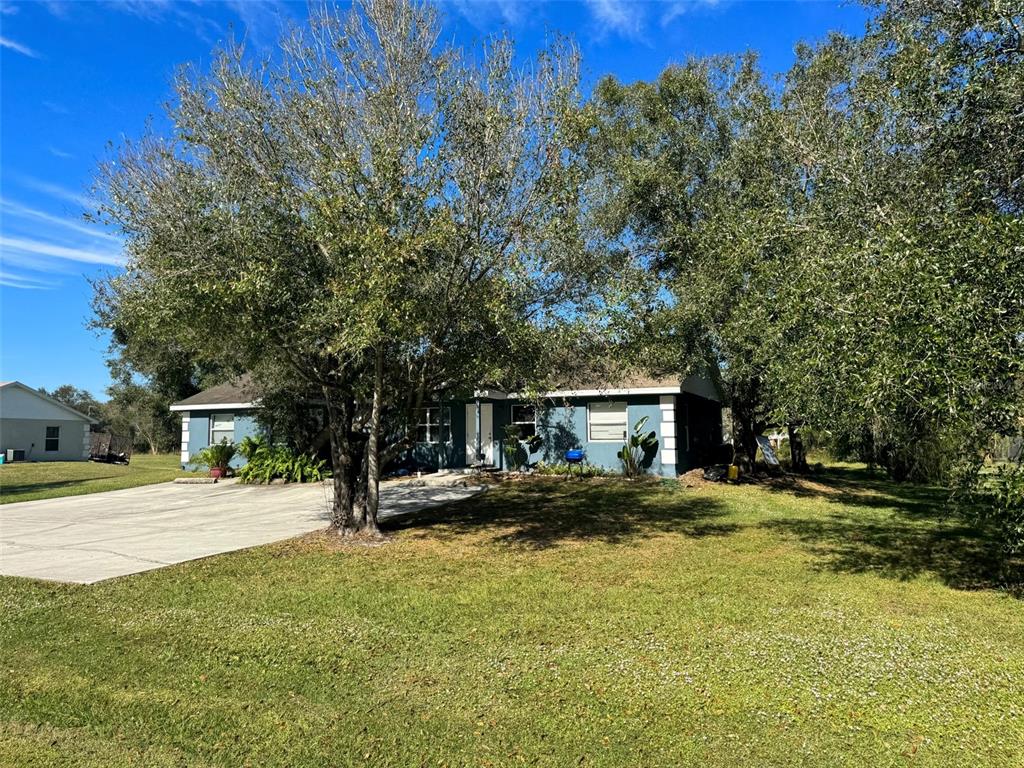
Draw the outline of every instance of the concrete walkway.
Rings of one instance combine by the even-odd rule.
[[[227,484],[190,485],[167,483],[116,491],[0,505],[0,575],[28,577],[65,582],[90,583],[190,560],[278,541],[326,527],[329,523],[328,506],[332,495],[329,484],[266,486]],[[463,499],[484,490],[480,487],[458,487],[404,482],[382,484],[381,519]]]

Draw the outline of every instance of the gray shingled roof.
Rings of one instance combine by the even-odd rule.
[[[207,389],[173,404],[173,406],[199,406],[246,403],[252,403],[255,395],[252,389],[251,381],[247,374],[233,380]]]

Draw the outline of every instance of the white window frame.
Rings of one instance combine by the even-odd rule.
[[[587,430],[588,442],[603,443],[623,443],[628,433],[629,428],[628,411],[628,403],[624,401],[610,401],[604,402],[587,403]],[[622,435],[614,438],[593,438],[593,415],[596,409],[598,413],[604,412],[609,413],[620,408],[622,409]],[[613,424],[618,423],[608,420],[605,424]]]
[[[228,436],[228,443],[235,444],[235,436],[236,418],[234,413],[223,413],[211,413],[209,420],[209,428],[208,433],[209,439],[209,445],[220,444],[222,437]],[[224,435],[228,430],[223,428],[214,429],[220,417],[222,424],[225,417],[231,418],[231,425],[230,436]],[[220,434],[221,438],[214,439],[215,433]]]
[[[49,453],[55,453],[60,451],[60,425],[47,425],[44,430],[44,452]],[[53,438],[49,437],[49,430],[53,429],[57,431],[57,436]],[[50,440],[56,440],[56,447],[51,449],[52,448],[47,447]]]
[[[536,405],[532,403],[516,403],[510,405],[509,419],[511,424],[520,425],[529,425],[533,427],[533,431],[532,435],[525,435],[520,433],[520,440],[526,440],[531,438],[538,433],[538,409]],[[522,420],[516,419],[516,408],[532,408],[534,417],[530,420]]]
[[[451,410],[449,406],[439,406],[435,405],[419,408],[416,417],[416,430],[415,443],[422,445],[452,444],[451,419]],[[419,440],[419,432],[421,427],[425,427],[427,440],[423,441]],[[439,412],[436,422],[431,422],[430,414],[435,411]],[[447,440],[443,439],[447,428]],[[433,434],[436,429],[438,434]]]

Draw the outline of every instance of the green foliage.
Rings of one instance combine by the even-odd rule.
[[[125,357],[149,369],[192,375],[195,360],[252,374],[261,394],[313,392],[323,406],[335,469],[362,465],[355,446],[394,440],[378,455],[383,463],[406,448],[415,411],[440,390],[471,391],[483,381],[518,387],[556,369],[552,362],[563,342],[598,326],[585,322],[585,313],[601,306],[600,285],[614,278],[623,259],[589,247],[580,190],[587,177],[581,153],[587,134],[581,101],[578,53],[568,43],[556,42],[529,67],[520,67],[509,39],[494,40],[477,57],[442,41],[436,8],[427,2],[364,0],[345,13],[329,4],[309,15],[308,26],[292,29],[264,66],[253,66],[240,45],[214,53],[209,70],[182,69],[159,132],[125,144],[99,171],[100,218],[124,232],[127,268],[96,285],[97,323],[131,343]],[[352,521],[351,500],[374,485],[366,473],[335,472],[334,522],[345,527]],[[379,420],[365,417],[375,401]]]
[[[1024,464],[1015,462],[999,465],[993,473],[981,476],[980,483],[981,490],[977,495],[977,515],[982,519],[995,525],[1000,532],[1004,549],[1010,553],[1024,552]]]
[[[658,441],[655,431],[644,432],[649,417],[644,416],[634,425],[632,434],[628,436],[623,446],[617,453],[617,457],[623,465],[623,474],[628,478],[635,478],[644,474],[649,467],[658,448]]]
[[[605,477],[615,474],[603,467],[586,462],[579,464],[570,465],[564,462],[555,462],[549,463],[540,461],[533,468],[534,473],[543,476],[566,476],[570,475],[584,478]]]
[[[521,441],[521,431],[519,425],[510,423],[505,425],[503,429],[504,433],[504,437],[502,441],[502,449],[505,456],[508,469],[512,471],[519,471],[526,462],[527,457]]]
[[[219,443],[209,445],[192,456],[190,462],[197,465],[203,465],[211,468],[218,468],[226,472],[230,466],[230,462],[238,451],[238,447],[225,438]]]
[[[1024,189],[1024,134],[1019,130],[1020,94],[1024,92],[1024,48],[1019,3],[899,3],[879,4],[862,39],[834,36],[818,46],[802,46],[780,89],[768,87],[753,57],[697,60],[667,68],[655,82],[624,85],[607,79],[596,89],[594,163],[605,186],[597,221],[626,247],[651,254],[651,275],[672,297],[639,326],[636,347],[684,370],[708,356],[722,372],[732,405],[739,448],[752,456],[752,437],[767,424],[806,423],[827,430],[899,479],[948,482],[957,461],[976,463],[992,433],[1013,433],[1024,414]]]
[[[239,453],[246,458],[248,462],[236,473],[241,483],[267,484],[276,479],[281,479],[289,483],[319,482],[329,476],[325,461],[305,453],[296,453],[286,446],[277,444],[271,446],[265,438],[248,436],[239,445]]]

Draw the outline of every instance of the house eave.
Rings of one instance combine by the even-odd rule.
[[[250,409],[258,407],[258,404],[254,402],[241,402],[237,403],[213,403],[191,404],[176,403],[170,406],[169,410],[173,412],[184,412],[208,410],[235,410]]]

